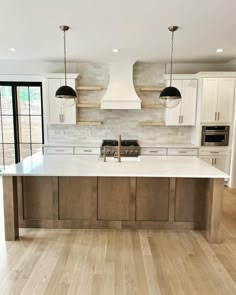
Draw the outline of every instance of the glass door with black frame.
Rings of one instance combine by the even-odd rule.
[[[43,117],[42,94],[42,87],[41,83],[24,82],[0,82],[0,107],[1,135],[0,166],[2,167],[16,163],[33,154],[42,150],[43,138]]]
[[[16,161],[15,148],[15,141],[14,122],[13,103],[13,98],[12,87],[10,86],[0,86],[0,134],[1,132],[0,139],[0,168],[4,167],[6,165],[10,165],[15,163]]]

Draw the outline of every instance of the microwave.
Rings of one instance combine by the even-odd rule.
[[[229,142],[229,136],[230,126],[202,126],[202,130],[201,145],[204,146],[228,146]]]

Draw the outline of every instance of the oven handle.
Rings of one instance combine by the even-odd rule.
[[[213,132],[208,131],[207,132],[203,132],[204,135],[228,135],[228,132],[225,131],[221,132],[211,131]]]

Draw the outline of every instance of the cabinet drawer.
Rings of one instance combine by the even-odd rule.
[[[100,153],[100,148],[96,147],[86,147],[78,148],[79,147],[75,148],[75,154],[85,155],[90,154],[95,155],[99,155]]]
[[[166,154],[166,149],[164,148],[141,148],[141,155],[147,155],[154,156],[152,155],[165,156]]]
[[[198,154],[198,150],[196,149],[176,149],[170,148],[172,149],[168,149],[167,154],[167,155],[172,156],[181,156],[179,155],[186,156],[197,156]]]
[[[73,147],[44,147],[43,150],[44,150],[44,154],[71,154],[71,156],[74,152],[73,151]]]
[[[222,156],[228,156],[229,154],[229,150],[224,149],[226,150],[200,150],[199,155],[202,156],[209,156],[213,157]]]

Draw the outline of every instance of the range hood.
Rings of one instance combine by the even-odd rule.
[[[141,101],[139,97],[138,97],[134,88],[133,81],[133,62],[115,62],[110,64],[110,79],[109,83],[108,88],[104,96],[101,100],[101,109],[141,109]]]

